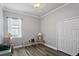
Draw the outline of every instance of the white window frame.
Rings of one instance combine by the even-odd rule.
[[[22,36],[22,19],[16,18],[9,18],[8,16],[8,33],[10,33],[13,39],[14,38],[21,38]],[[12,28],[13,28],[13,29],[12,30]],[[17,30],[19,31],[16,31]],[[13,31],[14,31],[14,32],[13,33]]]

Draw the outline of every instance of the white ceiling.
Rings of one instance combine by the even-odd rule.
[[[2,4],[5,9],[7,8],[8,9],[12,10],[19,11],[23,12],[28,13],[35,16],[42,16],[49,12],[50,11],[55,9],[60,6],[64,4],[65,3],[41,3],[41,4],[40,8],[35,8],[33,7],[33,3],[4,3]]]

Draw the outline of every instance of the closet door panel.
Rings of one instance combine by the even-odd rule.
[[[74,33],[74,45],[75,43],[77,47],[76,46],[77,52],[78,54],[79,52],[79,18],[76,18],[72,20],[73,25],[72,23],[72,25]],[[76,43],[75,42],[76,40]],[[74,51],[75,51],[75,50],[74,49]]]
[[[75,49],[76,45],[73,42],[74,42],[74,33],[72,29],[72,21],[69,20],[69,21],[64,21],[63,28],[64,28],[64,31],[63,31],[63,41],[64,43],[63,43],[63,51],[69,54],[74,55],[74,52],[73,49]],[[73,46],[75,47],[73,48]],[[74,45],[75,45],[75,46]]]
[[[4,43],[3,42],[3,12],[2,7],[0,2],[0,44]]]
[[[58,50],[60,50],[68,54],[72,55],[76,55],[79,51],[79,45],[78,47],[79,43],[79,19],[77,17],[76,19],[68,20],[64,20],[66,21],[59,22],[58,27]]]
[[[0,44],[2,44],[3,40],[3,24],[1,20],[0,22]]]
[[[59,22],[57,24],[57,30],[58,36],[57,34],[58,38],[58,42],[57,40],[58,46],[58,50],[63,51],[63,47],[62,49],[63,45],[63,23]]]

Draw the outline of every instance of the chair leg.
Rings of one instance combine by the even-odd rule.
[[[14,47],[15,46],[11,45],[11,54],[14,54]]]

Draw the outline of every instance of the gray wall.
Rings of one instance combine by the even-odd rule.
[[[16,13],[7,11],[4,11],[4,30],[5,28],[4,33],[5,35],[8,31],[8,27],[7,24],[8,26],[7,22],[7,18],[5,17],[11,17],[22,18],[22,38],[19,38],[13,39],[13,43],[14,42],[16,46],[23,44],[22,43],[27,41],[34,37],[36,38],[35,35],[36,37],[36,33],[40,32],[40,20],[36,18],[25,15],[17,13],[16,11]]]
[[[44,18],[41,20],[41,32],[43,33],[45,42],[49,45],[54,46],[52,47],[56,47],[56,21],[50,16],[48,16]]]
[[[42,17],[41,24],[41,31],[42,31],[44,35],[44,39],[48,45],[50,45],[56,48],[57,48],[58,41],[57,43],[58,39],[57,32],[57,27],[56,29],[57,23],[58,23],[64,20],[65,19],[71,18],[77,16],[79,16],[79,4],[70,4],[66,6],[62,8],[61,8],[58,10],[52,13],[47,15],[48,16]]]

